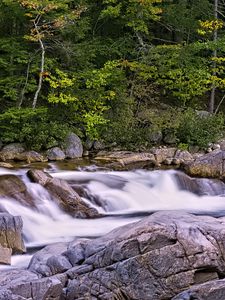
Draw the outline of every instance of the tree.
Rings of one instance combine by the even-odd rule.
[[[37,104],[38,97],[42,87],[43,77],[46,73],[45,68],[45,58],[47,45],[46,47],[45,42],[47,41],[51,41],[53,36],[61,29],[72,22],[79,18],[82,12],[85,11],[86,7],[80,6],[70,9],[71,0],[53,0],[55,1],[47,0],[18,0],[20,4],[25,10],[25,14],[30,20],[31,27],[29,34],[24,37],[31,42],[38,42],[41,55],[39,78],[37,88],[33,100],[32,107],[35,108]]]

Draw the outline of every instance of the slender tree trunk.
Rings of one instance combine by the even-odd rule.
[[[31,60],[28,61],[28,62],[26,74],[26,78],[23,88],[21,92],[20,103],[19,101],[18,108],[20,109],[23,103],[24,97],[26,90],[26,89],[28,82],[29,77],[30,69]]]
[[[39,36],[38,41],[40,45],[41,51],[41,63],[39,77],[38,86],[34,96],[32,107],[34,110],[36,107],[36,106],[39,94],[41,90],[42,86],[43,79],[43,75],[45,63],[45,48],[42,40]],[[35,22],[34,24],[35,28],[38,35],[40,36],[40,33],[39,33],[37,24]]]
[[[209,112],[212,113],[214,112],[215,101],[216,87],[214,82],[212,85],[211,92],[211,94],[209,104]],[[218,18],[218,4],[219,0],[214,0],[214,17],[216,21]],[[213,38],[214,44],[216,44],[218,37],[218,32],[216,28],[214,29]],[[216,76],[216,67],[217,65],[215,59],[213,62],[213,76]],[[216,48],[213,52],[213,58],[217,58],[217,50]]]

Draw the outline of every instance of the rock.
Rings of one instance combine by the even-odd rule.
[[[83,148],[82,143],[80,139],[76,134],[72,133],[70,133],[66,138],[64,144],[64,148],[66,157],[69,158],[78,158],[82,157],[83,152]]]
[[[219,141],[218,142],[219,146],[220,144],[220,149],[223,150],[225,150],[225,138],[223,139],[222,139]]]
[[[158,132],[151,132],[149,135],[149,142],[155,144],[159,144],[162,140],[163,136],[161,131],[156,131]]]
[[[0,197],[7,198],[12,198],[17,201],[26,206],[28,205],[34,207],[34,201],[31,196],[28,192],[26,186],[20,177],[19,177],[15,175],[10,174],[6,175],[0,175]]]
[[[11,263],[11,259],[12,249],[3,247],[0,244],[0,264],[5,264],[10,265]]]
[[[176,148],[152,148],[151,151],[152,155],[153,153],[157,162],[158,163],[160,164],[167,159],[170,159],[174,157],[176,150]]]
[[[22,225],[23,225],[21,217],[17,216],[13,216],[7,213],[0,213],[0,245],[4,248],[12,249],[13,254],[14,253],[21,253],[25,252],[25,247],[22,238]],[[1,247],[0,252],[1,254],[1,251],[8,255],[9,253],[7,249],[2,249]]]
[[[118,151],[114,152],[100,151],[95,158],[95,160],[106,162],[114,162],[118,163],[118,165],[122,167],[127,166],[134,167],[141,164],[142,166],[153,165],[156,163],[154,155],[151,153],[138,153],[127,151]]]
[[[66,251],[68,247],[68,243],[57,243],[45,247],[45,248],[35,253],[30,262],[28,269],[33,272],[38,274],[44,277],[48,277],[54,275],[58,273],[62,273],[71,268],[72,266],[68,260],[65,256],[62,256],[62,253]]]
[[[0,162],[0,167],[6,168],[10,169],[14,167],[12,164],[3,162]]]
[[[178,149],[175,154],[174,159],[178,159],[183,162],[184,160],[185,162],[192,161],[193,159],[193,157],[191,153],[186,150],[182,150],[184,151]]]
[[[172,300],[193,300],[191,299],[198,300],[221,300],[225,299],[225,279],[219,280],[214,280],[213,276],[211,279],[209,276],[208,280],[213,280],[212,281],[209,282],[197,285],[194,286],[187,290],[172,298]],[[207,272],[205,275],[206,279],[207,277]]]
[[[88,138],[87,139],[84,144],[85,149],[89,151],[90,150],[93,148],[94,142],[95,141],[93,141]]]
[[[200,284],[221,278],[225,275],[225,233],[224,229],[225,223],[225,218],[216,218],[205,216],[196,216],[186,213],[172,212],[158,212],[138,222],[121,227],[100,238],[88,241],[83,247],[83,252],[80,264],[66,271],[69,280],[65,288],[66,299],[128,299],[161,300],[170,299],[181,292]],[[220,295],[218,287],[215,295]],[[223,296],[223,283],[220,290]],[[218,297],[208,299],[223,299]],[[185,298],[175,298],[176,300]],[[203,297],[198,299],[207,299]]]
[[[54,178],[48,174],[40,170],[35,170],[33,169],[28,171],[27,175],[32,181],[40,184],[47,189],[49,193],[53,196],[55,200],[61,209],[75,217],[82,218],[91,218],[101,216],[96,209],[91,207],[80,198],[80,197],[66,181],[56,178]]]
[[[27,163],[40,162],[46,162],[47,160],[44,156],[39,153],[35,151],[26,151],[28,152],[23,152],[18,154],[14,156],[14,160],[17,161],[27,161]]]
[[[175,144],[177,143],[177,139],[174,133],[173,132],[171,133],[169,132],[165,134],[163,138],[163,142],[166,144]]]
[[[0,151],[3,147],[3,143],[0,139]]]
[[[106,147],[104,143],[100,141],[94,141],[93,146],[94,150],[99,150],[97,151],[105,149],[105,147]]]
[[[19,143],[11,143],[13,144],[9,144],[5,146],[4,146],[0,153],[0,160],[4,161],[8,160],[12,160],[16,157],[15,156],[25,151],[25,149],[23,145]]]
[[[56,147],[49,149],[47,152],[47,156],[48,160],[56,161],[60,160],[64,160],[66,156],[64,152],[58,147]]]
[[[185,162],[183,166],[184,169],[186,173],[192,176],[201,177],[221,178],[225,178],[225,170],[224,166],[225,162],[224,163],[225,157],[225,151],[220,150],[216,150],[211,152],[197,158],[192,162]]]
[[[37,275],[29,271],[25,270],[12,270],[10,271],[1,271],[0,280],[0,300],[22,300],[28,299],[45,300],[50,299],[59,300],[63,292],[63,285],[59,278],[52,276],[54,277],[39,279]]]

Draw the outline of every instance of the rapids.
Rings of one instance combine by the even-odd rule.
[[[69,241],[77,237],[86,237],[93,238],[102,235],[119,226],[138,220],[142,217],[156,211],[163,210],[179,210],[191,212],[196,214],[225,215],[225,184],[206,179],[201,181],[201,188],[206,192],[200,196],[182,188],[177,180],[178,172],[173,170],[167,171],[151,171],[145,170],[123,171],[112,171],[95,168],[82,169],[78,171],[72,171],[60,170],[54,167],[47,171],[53,176],[66,180],[75,189],[79,188],[83,199],[91,205],[98,209],[104,216],[97,219],[75,219],[60,210],[58,206],[52,201],[52,197],[43,187],[38,184],[30,182],[26,175],[26,169],[22,169],[13,171],[1,168],[0,174],[12,173],[21,176],[33,198],[37,204],[37,210],[23,206],[12,199],[1,199],[1,204],[11,215],[20,215],[23,220],[23,234],[27,250],[32,252],[34,248],[61,241]],[[25,266],[31,257],[30,252],[26,255],[20,256],[14,256],[12,260],[12,266]]]

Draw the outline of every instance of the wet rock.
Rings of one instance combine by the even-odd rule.
[[[88,218],[101,216],[96,209],[91,207],[80,198],[80,197],[66,181],[56,178],[54,178],[48,174],[40,170],[35,170],[33,169],[28,171],[28,176],[32,181],[40,184],[47,189],[49,193],[53,196],[55,200],[61,209],[75,217],[82,218]]]
[[[199,177],[225,178],[225,151],[221,150],[216,150],[201,156],[197,158],[192,162],[185,162],[183,166],[184,169],[189,175]]]
[[[25,247],[22,238],[22,225],[23,225],[21,217],[17,216],[13,216],[7,213],[0,213],[0,245],[4,248],[12,249],[13,254],[14,253],[21,253],[25,252]],[[6,255],[7,250],[2,249]],[[0,251],[1,253],[1,248]]]
[[[66,138],[64,143],[64,147],[65,154],[67,158],[78,158],[82,157],[83,153],[83,147],[82,143],[80,139],[76,134],[72,133],[70,133]]]
[[[35,151],[25,151],[27,152],[23,152],[18,154],[14,156],[14,160],[17,161],[26,161],[27,163],[40,162],[46,162],[47,160],[44,156],[39,153]]]
[[[0,175],[0,197],[7,198],[11,198],[24,205],[34,206],[34,201],[31,196],[28,192],[26,186],[20,177],[10,174],[8,175]]]
[[[13,168],[13,165],[9,163],[4,162],[0,162],[0,167],[6,168],[9,169]]]
[[[23,145],[19,143],[13,143],[5,146],[3,148],[0,152],[0,161],[12,160],[16,157],[15,156],[25,151],[25,149]]]
[[[56,147],[49,149],[47,152],[47,157],[48,159],[53,161],[64,160],[66,156],[64,152],[58,147]]]

